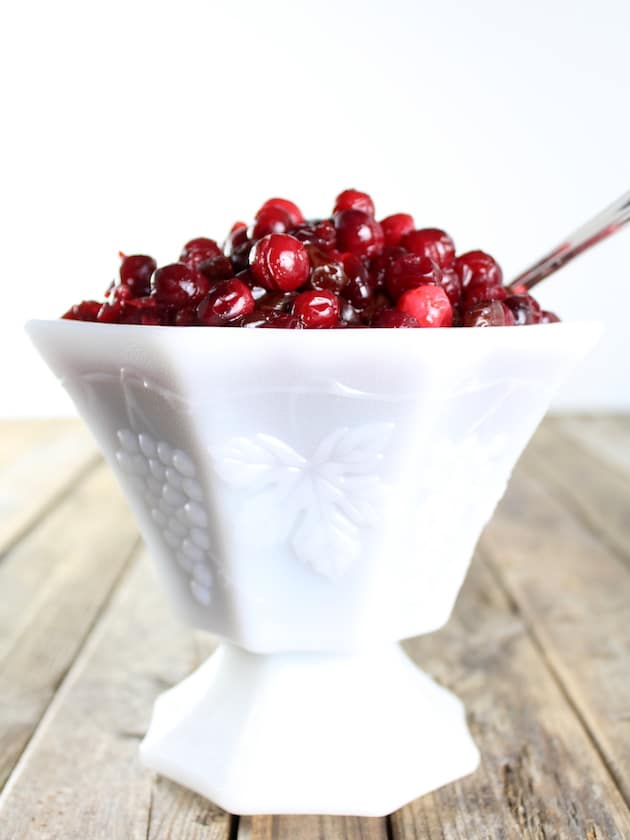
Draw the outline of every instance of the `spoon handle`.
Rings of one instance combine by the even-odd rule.
[[[604,210],[576,230],[559,245],[512,281],[511,288],[521,286],[528,290],[550,275],[558,270],[584,251],[616,232],[630,221],[630,190]]]

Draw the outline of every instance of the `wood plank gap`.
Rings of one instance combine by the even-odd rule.
[[[577,440],[569,437],[563,432],[544,424],[539,430],[523,456],[517,470],[522,469],[543,477],[545,486],[555,498],[589,529],[591,533],[630,568],[630,478],[624,471],[616,470]],[[553,447],[559,443],[567,450],[571,449],[571,460],[559,449],[553,453]],[[581,470],[581,475],[576,475],[576,463]],[[590,480],[586,483],[583,476],[588,476]]]
[[[551,678],[556,684],[558,689],[584,730],[585,735],[591,742],[610,778],[622,798],[630,808],[630,798],[627,794],[622,783],[592,728],[582,712],[548,654],[542,641],[537,634],[536,625],[532,620],[528,610],[522,610],[498,567],[491,558],[490,554],[482,548],[478,548],[478,554],[497,585],[513,608],[521,617],[527,633],[537,651]]]
[[[71,676],[73,668],[77,660],[82,654],[84,649],[94,630],[107,610],[118,587],[129,572],[133,560],[143,544],[138,536],[123,563],[118,573],[111,582],[104,599],[91,618],[78,642],[74,659],[65,670],[60,673],[58,679],[51,684],[52,692],[50,702],[43,709],[41,714],[34,724],[29,734],[25,737],[22,747],[16,753],[12,770],[8,774],[0,762],[0,799],[3,790],[9,783],[31,743],[44,723],[47,715],[57,696],[62,690],[65,683]]]
[[[45,500],[40,506],[33,508],[32,513],[22,521],[16,529],[0,543],[0,565],[9,553],[44,519],[48,516],[75,490],[76,486],[88,477],[99,465],[102,461],[101,455],[97,453],[80,468],[69,476],[66,482],[58,488],[56,492]]]

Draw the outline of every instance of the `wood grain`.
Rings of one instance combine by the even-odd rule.
[[[594,837],[619,840],[630,836],[630,814],[600,758],[526,632],[526,627],[485,566],[475,560],[448,627],[436,634],[411,641],[405,645],[412,657],[465,700],[471,730],[482,754],[482,765],[475,774],[417,800],[392,816],[393,837],[399,840],[490,840]]]
[[[388,837],[386,819],[309,815],[303,816],[292,816],[265,816],[241,817],[239,825],[238,840],[322,840],[326,838],[337,840],[384,840]]]
[[[7,422],[4,431],[5,462],[0,468],[0,557],[84,474],[99,461],[99,457],[94,442],[85,428],[76,421],[54,422],[45,433],[40,432],[37,424],[31,425],[24,436],[19,435],[19,427]],[[19,455],[11,459],[8,454],[14,442]]]
[[[524,466],[530,473],[544,477],[545,484],[559,494],[566,506],[574,510],[580,519],[590,527],[599,539],[630,562],[630,507],[628,500],[630,489],[630,476],[621,469],[603,461],[575,440],[568,440],[558,426],[554,427],[542,424],[521,460]]]
[[[148,725],[152,704],[157,694],[185,676],[197,665],[198,648],[192,633],[173,618],[144,557],[126,574],[106,614],[102,617],[74,665],[0,799],[1,840],[26,840],[48,838],[59,840],[143,840],[150,838],[229,838],[230,816],[184,791],[161,781],[155,784],[152,774],[140,767],[137,755],[138,742]]]
[[[77,485],[75,492],[67,498],[7,555],[0,567],[0,751],[0,789],[51,700],[60,682],[71,665],[102,606],[115,585],[138,539],[135,525],[109,471],[103,465]]]
[[[622,469],[630,476],[630,418],[626,415],[612,415],[602,415],[560,416],[549,418],[545,424],[553,433],[561,433],[567,438],[573,440],[590,451],[615,471]]]
[[[626,799],[630,803],[630,600],[630,569],[616,554],[604,545],[531,472],[531,464],[524,462],[483,540],[483,550],[497,572],[558,678],[595,740]],[[625,503],[630,507],[630,491],[625,497]]]

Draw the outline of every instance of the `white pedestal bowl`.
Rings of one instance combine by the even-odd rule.
[[[418,796],[475,770],[478,760],[460,701],[421,672],[401,651],[398,641],[435,630],[447,621],[481,531],[503,493],[513,465],[544,414],[558,385],[598,339],[600,325],[583,323],[483,329],[300,331],[122,326],[63,321],[32,321],[26,327],[33,341],[70,394],[119,479],[176,610],[183,619],[220,637],[224,642],[202,668],[159,698],[140,754],[147,765],[236,813],[306,813],[384,815]]]

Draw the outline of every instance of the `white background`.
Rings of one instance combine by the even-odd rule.
[[[380,215],[410,210],[420,226],[445,226],[462,250],[479,247],[496,255],[510,278],[592,214],[630,188],[630,4],[623,0],[576,0],[389,2],[119,2],[55,2],[4,3],[0,28],[1,115],[0,206],[3,287],[0,330],[3,387],[0,415],[70,413],[71,405],[21,333],[28,317],[55,317],[80,298],[100,296],[117,268],[117,251],[153,253],[161,262],[175,259],[183,242],[197,234],[222,238],[234,220],[251,217],[264,198],[277,194],[296,200],[308,215],[328,214],[335,194],[349,185],[372,192]],[[629,408],[630,228],[603,244],[539,288],[541,301],[566,319],[601,318],[607,323],[607,337],[555,403],[559,408]]]

